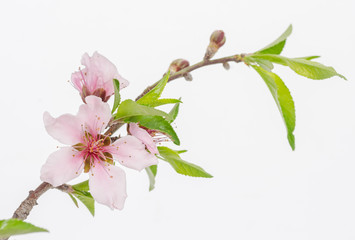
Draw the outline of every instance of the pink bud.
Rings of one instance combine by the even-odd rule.
[[[226,40],[226,38],[224,32],[221,30],[215,30],[211,35],[210,39],[210,43],[208,47],[207,48],[204,58],[204,60],[208,60],[212,58],[218,50],[221,47],[225,44]]]
[[[189,66],[189,62],[187,60],[183,59],[177,59],[175,60],[170,64],[169,69],[171,73],[179,72],[181,70],[188,67]]]
[[[217,48],[219,48],[224,45],[225,41],[226,43],[226,38],[224,32],[221,30],[217,30],[213,32],[210,38],[210,42],[213,43],[219,47]]]

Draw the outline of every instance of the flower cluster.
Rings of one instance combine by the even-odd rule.
[[[126,167],[140,171],[145,168],[158,163],[156,155],[159,153],[155,142],[150,134],[136,123],[129,124],[129,135],[120,138],[113,142],[110,135],[103,133],[111,118],[111,110],[107,101],[114,92],[113,79],[118,79],[121,88],[127,87],[128,82],[118,74],[116,67],[105,57],[95,52],[91,58],[87,53],[82,56],[82,63],[86,67],[72,74],[72,83],[79,92],[84,102],[76,115],[66,114],[54,118],[46,111],[43,116],[45,128],[49,135],[63,144],[68,145],[49,155],[48,159],[41,169],[41,180],[50,183],[55,187],[63,184],[79,176],[82,172],[89,173],[89,186],[91,194],[97,202],[106,205],[112,209],[122,209],[127,196],[125,172],[114,163],[117,162]]]

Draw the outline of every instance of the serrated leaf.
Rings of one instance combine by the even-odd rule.
[[[32,224],[19,219],[8,219],[6,220],[0,220],[0,238],[7,238],[14,235],[19,235],[37,232],[47,232],[49,231],[43,228],[37,227]]]
[[[72,184],[72,188],[75,190],[84,191],[89,191],[89,186],[88,182],[90,181],[87,180],[85,181],[84,181],[80,183],[73,185]]]
[[[293,132],[295,128],[295,108],[293,100],[291,95],[288,89],[284,83],[279,76],[274,73],[269,72],[258,66],[252,64],[252,66],[258,73],[262,78],[266,84],[270,91],[277,105],[286,126],[287,130],[287,137],[290,145],[293,150],[295,149],[295,141],[294,137]]]
[[[174,144],[179,145],[180,145],[180,141],[176,133],[173,128],[167,120],[160,116],[136,116],[128,118],[124,121],[129,122],[134,122],[138,123],[142,126],[148,128],[148,129],[157,130],[165,134],[172,140]]]
[[[164,76],[156,85],[156,86],[147,93],[141,98],[136,102],[142,105],[153,106],[150,104],[154,104],[155,101],[158,100],[162,93],[166,85],[169,78],[170,72],[169,70]]]
[[[280,54],[282,51],[286,42],[287,37],[292,33],[292,25],[289,25],[289,26],[286,30],[281,36],[271,43],[265,47],[255,53],[270,54]]]
[[[322,79],[326,79],[334,76],[338,76],[346,80],[346,78],[342,75],[337,73],[333,67],[326,66],[320,63],[313,61],[308,60],[304,58],[289,58],[278,55],[272,54],[254,54],[250,56],[254,59],[265,59],[278,64],[290,67],[293,71],[302,76],[312,79],[318,80]]]
[[[194,164],[182,160],[177,152],[167,147],[163,147],[161,145],[158,149],[162,160],[166,161],[174,168],[177,173],[189,176],[196,177],[212,178],[213,176],[208,173],[202,168]]]
[[[132,100],[129,99],[124,101],[120,104],[114,117],[116,120],[119,119],[124,120],[124,119],[136,116],[144,115],[145,116],[161,116],[165,118],[169,121],[171,120],[171,116],[168,114],[160,110],[155,109],[151,107],[142,105]]]
[[[150,184],[149,187],[149,191],[152,191],[155,187],[155,177],[157,173],[157,165],[153,165],[144,169],[146,170],[149,180]]]
[[[170,109],[169,115],[171,119],[172,120],[168,120],[169,123],[172,123],[176,118],[178,114],[179,110],[180,103],[176,103],[171,110]]]
[[[69,196],[76,206],[78,209],[79,207],[77,200],[73,197],[73,195],[72,194],[68,193]]]
[[[72,194],[77,198],[85,205],[92,215],[93,217],[95,214],[95,201],[90,193],[86,191],[75,190]]]
[[[121,99],[120,92],[119,93],[120,88],[120,84],[118,80],[117,79],[113,79],[114,93],[114,102],[111,114],[113,114],[118,107]]]
[[[159,99],[153,102],[154,103],[149,104],[149,106],[154,107],[155,107],[168,104],[180,103],[182,102],[178,99]]]

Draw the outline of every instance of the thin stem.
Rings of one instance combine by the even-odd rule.
[[[170,75],[168,81],[169,82],[173,81],[174,80],[185,76],[189,73],[195,70],[205,66],[217,64],[223,64],[229,62],[234,62],[238,63],[244,61],[245,54],[236,54],[238,55],[234,55],[222,58],[211,60],[205,60],[185,68],[180,71]],[[111,135],[124,125],[124,123],[113,123],[105,133]],[[157,81],[157,82],[148,87],[135,99],[136,101],[143,97],[146,94],[157,85],[159,81]]]

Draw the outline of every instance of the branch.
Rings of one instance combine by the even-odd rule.
[[[20,205],[16,210],[13,215],[12,218],[16,218],[18,219],[25,220],[28,216],[35,205],[37,205],[37,201],[40,196],[53,187],[50,183],[42,182],[36,189],[32,191],[30,191],[28,196]],[[70,185],[64,184],[54,188],[67,193],[72,193],[73,191],[72,187]]]
[[[234,55],[226,57],[213,60],[205,60],[185,68],[169,76],[168,82],[170,82],[174,80],[185,76],[189,73],[195,70],[205,66],[217,64],[224,64],[230,62],[234,62],[238,63],[240,62],[244,62],[244,58],[246,54],[236,54],[238,55]],[[106,134],[111,135],[124,125],[124,123],[113,123],[105,133]],[[135,99],[136,101],[143,97],[146,94],[157,85],[159,81],[148,87]]]

